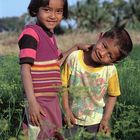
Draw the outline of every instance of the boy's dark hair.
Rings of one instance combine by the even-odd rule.
[[[38,11],[40,7],[44,7],[50,4],[49,3],[50,0],[31,0],[29,4],[28,9],[30,16],[35,17],[36,17]],[[64,19],[67,19],[68,17],[68,4],[67,0],[63,0],[64,2],[64,7],[63,12],[64,10],[63,15]]]
[[[116,44],[119,48],[121,55],[118,59],[119,60],[120,60],[128,56],[128,55],[132,50],[133,44],[130,36],[128,32],[123,28],[113,27],[113,28],[103,34],[103,37],[108,38],[108,37],[112,39],[115,39],[116,40]]]

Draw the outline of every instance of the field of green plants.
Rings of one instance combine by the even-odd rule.
[[[140,138],[140,82],[140,45],[135,45],[133,50],[130,56],[129,57],[118,64],[117,65],[120,81],[122,95],[118,98],[118,101],[114,111],[113,114],[111,122],[112,129],[111,136],[109,137],[105,137],[102,133],[99,137],[99,140],[139,140]],[[20,79],[18,60],[18,56],[16,55],[4,55],[0,57],[0,112],[0,140],[23,140],[23,137],[21,131],[21,127],[22,119],[21,115],[22,109],[24,105],[23,103],[21,82]],[[81,137],[82,130],[78,135],[74,137],[76,138],[71,138],[71,140],[81,140],[80,135]]]

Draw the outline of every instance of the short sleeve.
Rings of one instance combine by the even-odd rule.
[[[120,90],[120,86],[118,76],[117,69],[109,79],[108,84],[108,94],[111,96],[119,96],[121,94]]]
[[[31,64],[33,64],[35,59],[36,59],[36,53],[37,47],[39,40],[37,33],[31,28],[26,28],[26,30],[25,28],[19,37],[18,42],[18,43],[20,51],[19,54],[20,64],[25,64],[25,63],[33,65]]]
[[[68,87],[69,83],[69,79],[71,74],[71,71],[67,62],[67,59],[64,64],[61,72],[62,86],[67,87]]]
[[[76,50],[78,51],[73,51],[67,58],[65,61],[65,63],[63,65],[61,73],[62,80],[62,84],[64,87],[68,87],[69,85],[70,78],[72,74],[75,70],[75,63],[77,62],[78,58],[77,59],[79,52],[80,54],[81,50]]]

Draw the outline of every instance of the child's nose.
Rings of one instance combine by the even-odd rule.
[[[100,54],[101,58],[104,58],[106,56],[107,52],[106,50],[102,50],[101,52],[100,50]]]
[[[56,18],[56,14],[53,10],[50,15],[52,19],[53,18]]]

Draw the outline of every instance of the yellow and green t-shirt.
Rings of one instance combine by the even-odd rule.
[[[103,115],[103,109],[105,105],[106,99],[108,95],[113,96],[119,96],[120,94],[120,89],[117,71],[115,65],[111,65],[95,68],[86,65],[83,60],[83,52],[81,49],[70,54],[66,60],[61,74],[62,78],[62,84],[63,86],[68,88],[69,92],[69,105],[77,119],[75,124],[87,126],[95,124],[100,123],[101,120]]]

